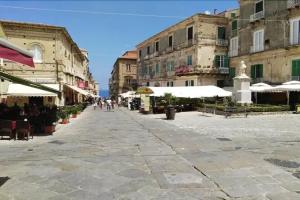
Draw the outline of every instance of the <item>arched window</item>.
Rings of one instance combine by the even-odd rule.
[[[36,63],[41,63],[42,61],[42,48],[38,45],[34,44],[36,45],[32,45],[31,50],[31,51],[33,54],[33,61]]]

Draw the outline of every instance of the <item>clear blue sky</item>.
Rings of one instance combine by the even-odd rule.
[[[165,0],[157,1],[148,0],[122,1],[102,1],[97,1],[7,1],[0,1],[0,19],[4,19],[20,21],[44,23],[66,27],[74,40],[81,48],[85,48],[89,51],[90,67],[94,77],[100,84],[101,89],[108,89],[108,81],[115,59],[127,50],[134,49],[136,44],[140,43],[145,39],[175,23],[181,21],[184,17],[188,17],[196,13],[207,11],[213,12],[216,8],[219,12],[228,9],[238,7],[237,0],[208,0],[188,1],[190,0],[180,1]],[[162,17],[164,16],[173,16],[171,17]],[[125,15],[127,14],[135,14],[133,15]]]

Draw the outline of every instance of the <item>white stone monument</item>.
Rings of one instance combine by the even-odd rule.
[[[245,104],[250,104],[252,103],[251,98],[250,84],[251,78],[246,75],[246,70],[247,66],[245,65],[244,61],[241,61],[238,74],[239,75],[234,78],[233,77],[234,82],[233,95],[233,99],[236,103]]]

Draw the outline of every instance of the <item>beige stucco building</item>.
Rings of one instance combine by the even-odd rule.
[[[134,49],[134,51],[128,51],[124,53],[121,57],[117,58],[117,59],[114,64],[113,69],[111,73],[110,83],[109,84],[110,94],[113,98],[117,98],[119,94],[124,93],[128,91],[136,90],[137,88],[137,53]]]
[[[300,37],[299,32],[300,28],[299,24],[300,20],[300,12],[299,8],[300,2],[295,0],[284,0],[280,1],[264,0],[248,1],[250,0],[240,0],[240,18],[236,20],[238,23],[238,35],[231,38],[237,38],[236,49],[236,54],[231,57],[230,64],[231,70],[234,74],[235,69],[239,66],[240,61],[244,60],[248,67],[247,72],[252,79],[252,83],[263,82],[268,83],[273,85],[280,84],[287,81],[294,80],[300,80],[300,50],[299,46],[300,42]]]
[[[218,15],[196,14],[172,26],[149,38],[137,45],[138,55],[138,79],[139,85],[150,86],[190,86],[213,85],[222,86],[226,85],[226,81],[229,71],[228,64],[229,60],[227,55],[228,51],[228,26],[229,20],[232,16],[231,14],[237,11],[229,11]]]
[[[28,98],[27,101],[44,101],[44,103],[55,103],[61,105],[76,103],[82,101],[84,97],[80,92],[74,90],[74,88],[79,88],[95,94],[97,94],[96,88],[96,84],[91,75],[89,69],[88,50],[80,49],[71,37],[65,27],[42,24],[8,21],[0,21],[7,40],[16,45],[33,53],[34,57],[33,57],[35,68],[33,68],[5,60],[3,69],[6,73],[32,81],[43,84],[59,84],[59,89],[62,93],[61,98],[56,102],[52,99],[48,97],[34,98]]]

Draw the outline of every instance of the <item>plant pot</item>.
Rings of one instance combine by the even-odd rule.
[[[172,106],[168,106],[166,110],[166,114],[167,120],[174,120],[175,118],[176,109]]]
[[[77,116],[77,114],[72,114],[72,118],[76,118]]]
[[[64,124],[68,124],[69,122],[69,120],[67,119],[62,119],[62,122],[60,123]]]
[[[53,134],[54,131],[55,133],[55,125],[47,125],[49,126],[45,126],[45,131],[44,129],[45,134]]]

